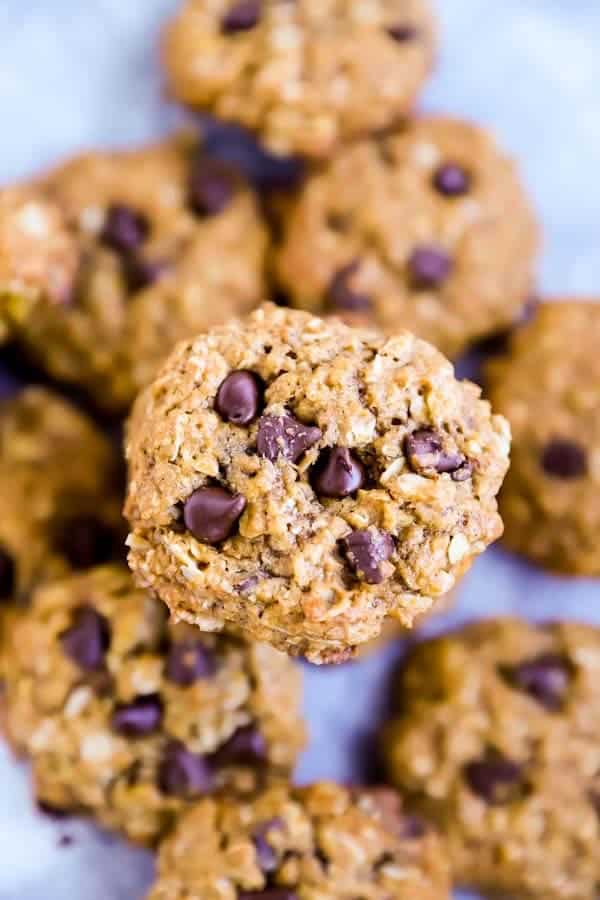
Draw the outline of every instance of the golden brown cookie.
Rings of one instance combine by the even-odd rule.
[[[181,819],[174,833],[163,844],[159,853],[157,881],[147,900],[310,900],[348,900],[359,897],[371,900],[447,900],[450,895],[446,853],[439,839],[418,820],[404,814],[399,796],[389,789],[354,791],[325,781],[303,789],[280,785],[238,804],[227,798],[202,801]]]
[[[193,799],[221,789],[244,794],[271,779],[288,776],[305,741],[300,712],[300,674],[291,660],[266,645],[250,644],[230,636],[205,635],[189,626],[168,624],[166,608],[157,600],[135,588],[125,567],[106,565],[38,589],[31,606],[14,625],[8,659],[10,674],[6,681],[6,727],[13,746],[31,758],[36,797],[42,803],[55,809],[92,814],[101,824],[124,831],[134,842],[153,843],[172,823],[174,819]]]
[[[501,497],[501,510],[506,526],[505,540],[508,546],[552,570],[577,575],[600,576],[600,354],[600,301],[567,300],[542,304],[533,320],[516,332],[506,354],[489,365],[487,375],[490,396],[496,408],[508,417],[514,433],[511,467]]]
[[[390,126],[408,112],[432,65],[436,41],[434,22],[428,0],[371,0],[367,3],[344,0],[186,0],[165,33],[163,52],[169,86],[174,96],[188,106],[208,111],[221,119],[236,122],[255,132],[269,149],[279,154],[296,154],[318,157],[330,156],[340,144],[365,133]]]
[[[352,329],[335,319],[324,321],[306,313],[266,305],[243,320],[234,320],[176,348],[154,383],[138,398],[128,428],[129,489],[126,510],[131,526],[129,561],[139,583],[159,593],[176,616],[209,630],[231,623],[255,638],[316,662],[339,661],[352,655],[358,645],[378,635],[388,615],[408,627],[439,598],[502,531],[495,498],[508,464],[509,432],[504,419],[494,416],[475,385],[455,380],[453,367],[431,346],[404,332],[388,340],[372,331]]]
[[[531,291],[538,240],[537,224],[513,162],[505,156],[487,132],[466,122],[447,118],[421,118],[408,123],[400,130],[365,140],[343,150],[330,164],[310,177],[294,202],[287,201],[282,215],[283,237],[274,262],[277,278],[292,304],[318,314],[335,313],[355,323],[376,325],[389,334],[405,327],[435,344],[443,352],[455,357],[471,343],[511,324],[519,315]]]
[[[461,631],[417,647],[406,663],[398,689],[399,714],[383,731],[382,745],[391,781],[408,794],[408,806],[433,820],[448,840],[455,881],[500,895],[531,900],[593,900],[600,882],[600,692],[597,684],[600,661],[600,631],[582,624],[556,624],[537,627],[515,620],[494,620],[472,624]]]

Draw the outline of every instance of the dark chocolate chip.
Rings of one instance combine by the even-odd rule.
[[[15,564],[10,554],[4,549],[0,547],[0,602],[10,599],[14,593],[16,577]]]
[[[317,495],[332,498],[344,498],[356,492],[363,485],[365,478],[365,470],[358,458],[347,448],[335,447],[322,453],[314,467],[311,480],[312,485]]]
[[[386,532],[371,529],[354,531],[342,539],[342,544],[349,563],[358,576],[370,584],[379,584],[385,579],[381,569],[381,564],[389,559],[394,550],[394,543],[391,535]]]
[[[298,894],[294,891],[284,888],[266,888],[268,889],[257,891],[244,891],[237,894],[238,900],[299,900]]]
[[[252,29],[259,23],[262,11],[262,4],[261,0],[237,0],[229,9],[223,18],[221,24],[222,31],[226,34],[231,34]]]
[[[77,570],[84,569],[107,562],[114,557],[118,546],[118,541],[114,531],[105,523],[93,516],[78,516],[61,523],[57,533],[55,546],[57,550],[65,556],[72,567]]]
[[[223,212],[232,201],[236,187],[235,179],[232,169],[224,163],[199,155],[194,162],[191,172],[188,189],[188,201],[192,210],[199,216],[214,216]]]
[[[257,451],[260,456],[274,462],[281,456],[294,463],[298,461],[304,452],[320,440],[322,433],[318,427],[306,425],[290,415],[277,416],[265,415],[260,418],[257,436]]]
[[[87,606],[80,606],[73,611],[71,625],[60,636],[61,645],[64,653],[83,670],[87,672],[96,672],[103,668],[106,654],[110,646],[111,636],[109,621],[93,607]]]
[[[60,821],[71,818],[73,816],[73,812],[54,805],[40,799],[36,801],[38,811],[43,815],[49,818]]]
[[[246,499],[240,494],[233,494],[223,488],[215,487],[204,487],[196,490],[186,501],[184,507],[184,521],[187,528],[198,540],[210,544],[216,544],[228,538],[234,531],[238,521],[243,513],[246,506]]]
[[[557,438],[550,441],[543,449],[541,460],[544,471],[550,476],[565,480],[569,480],[584,477],[587,473],[588,467],[586,450],[579,444],[571,440]]]
[[[189,798],[209,793],[212,789],[214,784],[214,775],[213,770],[208,759],[204,756],[190,752],[180,741],[170,741],[165,750],[158,769],[157,782],[160,791],[165,795]]]
[[[565,701],[572,674],[572,668],[567,658],[558,654],[549,653],[512,667],[506,667],[502,670],[510,684],[532,696],[539,703],[550,711],[558,711]]]
[[[147,218],[136,210],[124,205],[115,204],[109,207],[100,237],[102,243],[119,253],[125,255],[135,252],[143,243],[149,235],[150,227]]]
[[[299,157],[277,155],[270,152],[258,144],[254,136],[238,126],[213,120],[205,120],[202,125],[203,131],[202,150],[207,157],[218,160],[244,175],[259,192],[266,194],[272,191],[292,191],[300,187],[306,175],[306,162]]]
[[[523,771],[520,765],[506,758],[498,756],[472,762],[466,765],[464,770],[466,779],[472,791],[483,799],[490,805],[504,805],[511,802],[521,794],[523,783]]]
[[[183,687],[192,685],[198,680],[212,677],[216,672],[216,662],[213,652],[198,638],[188,638],[172,644],[169,649],[165,667],[165,677],[173,683]]]
[[[451,163],[445,163],[438,168],[435,173],[433,179],[433,184],[435,188],[439,193],[449,197],[460,196],[468,193],[471,186],[471,179],[469,174],[464,168],[457,164]]]
[[[267,757],[267,745],[264,737],[253,724],[241,727],[219,748],[214,757],[217,765],[255,764],[264,762]]]
[[[408,260],[408,267],[413,286],[418,289],[432,289],[441,287],[451,273],[452,267],[452,261],[450,257],[442,248],[431,245],[423,245],[415,249]]]
[[[408,24],[398,24],[396,25],[388,26],[386,29],[387,34],[394,40],[401,43],[413,41],[418,37],[419,32],[416,27]]]
[[[427,475],[449,473],[454,481],[464,481],[472,475],[472,466],[461,453],[448,453],[444,451],[443,439],[441,435],[432,428],[421,428],[406,436],[404,446],[405,454],[412,470],[417,473]]]
[[[237,370],[230,373],[221,384],[218,390],[215,403],[215,407],[224,420],[239,426],[249,425],[259,414],[263,398],[263,386],[259,377],[253,372],[246,370]]]
[[[123,270],[128,290],[132,293],[143,290],[153,285],[168,271],[169,266],[165,261],[149,260],[137,254],[133,254],[124,258],[123,263]]]
[[[276,817],[258,825],[254,831],[253,838],[258,864],[263,873],[269,873],[276,870],[278,863],[278,856],[275,850],[266,839],[270,831],[277,830],[283,830],[285,826],[283,820]]]
[[[351,283],[353,277],[358,271],[360,267],[360,260],[355,260],[337,271],[332,278],[327,293],[327,300],[329,305],[333,310],[362,311],[369,309],[372,304],[369,296],[353,289]]]
[[[163,705],[159,694],[140,695],[130,703],[117,705],[112,715],[112,727],[118,733],[128,737],[141,737],[155,732],[160,728],[163,714]]]

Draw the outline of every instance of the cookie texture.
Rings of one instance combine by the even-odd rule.
[[[320,783],[304,788],[277,786],[237,805],[227,798],[204,800],[182,818],[173,835],[163,843],[158,860],[158,876],[147,900],[303,900],[365,897],[374,900],[441,900],[450,897],[446,854],[438,838],[418,820],[403,814],[400,798],[391,790],[350,790],[331,783]]]
[[[271,779],[288,775],[303,744],[304,731],[299,712],[300,674],[287,657],[266,645],[248,644],[238,638],[203,634],[189,626],[168,624],[164,604],[135,588],[125,566],[102,567],[47,585],[36,593],[31,609],[23,614],[15,626],[9,659],[11,676],[6,680],[6,728],[14,747],[31,757],[36,796],[41,803],[60,810],[91,813],[103,825],[121,830],[136,842],[153,843],[193,799],[224,788],[242,794]]]
[[[495,498],[508,464],[509,430],[503,418],[494,416],[475,385],[455,380],[452,366],[431,346],[404,332],[389,340],[372,331],[353,329],[336,320],[324,321],[305,313],[266,305],[244,319],[232,321],[176,348],[153,384],[137,399],[128,429],[129,486],[126,513],[131,525],[129,562],[139,582],[160,594],[174,615],[208,629],[233,624],[253,637],[317,662],[338,661],[352,654],[356,646],[378,635],[387,615],[408,626],[446,592],[502,529]]]
[[[331,155],[341,143],[366,133],[389,126],[409,110],[433,62],[436,40],[434,23],[428,0],[375,0],[366,4],[349,0],[210,0],[186,0],[165,33],[163,52],[169,87],[174,96],[187,105],[210,112],[221,119],[236,122],[256,133],[269,149],[277,153],[324,157]]]
[[[375,136],[344,149],[333,161],[310,177],[294,202],[287,201],[281,214],[283,235],[274,263],[277,278],[292,304],[318,314],[335,313],[353,322],[374,324],[390,334],[404,327],[435,344],[443,352],[454,357],[474,341],[509,326],[518,317],[531,291],[538,240],[537,224],[513,162],[504,155],[487,132],[464,121],[427,116],[410,122],[395,132]]]
[[[155,146],[133,151],[88,153],[74,159],[38,181],[34,188],[41,203],[48,202],[60,210],[76,252],[76,265],[62,271],[64,302],[37,303],[35,315],[26,319],[19,335],[26,348],[53,376],[84,388],[100,408],[119,410],[126,408],[139,388],[153,376],[158,365],[179,339],[253,307],[264,293],[263,266],[267,237],[259,218],[254,196],[232,169],[205,157],[196,141],[183,133]]]
[[[512,464],[501,498],[507,545],[551,570],[576,575],[600,576],[600,360],[597,350],[600,340],[600,301],[567,300],[542,304],[534,318],[514,334],[507,353],[488,365],[487,382],[492,401],[510,420],[514,434]]]
[[[600,698],[597,673],[600,662],[600,632],[590,626],[564,623],[537,627],[515,620],[495,620],[473,624],[459,632],[419,646],[410,656],[398,687],[399,716],[383,731],[382,745],[392,783],[407,791],[409,806],[434,821],[447,838],[456,881],[503,896],[549,900],[589,900],[596,896],[600,879],[600,803],[599,756],[600,736]]]

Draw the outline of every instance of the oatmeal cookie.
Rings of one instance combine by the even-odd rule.
[[[238,794],[253,790],[270,779],[288,776],[305,739],[300,714],[300,673],[292,661],[267,645],[250,644],[231,636],[203,634],[191,626],[169,624],[164,604],[135,588],[125,566],[100,567],[45,586],[35,594],[31,608],[15,623],[9,656],[10,676],[6,683],[6,724],[13,747],[31,757],[36,796],[40,802],[55,809],[91,813],[105,826],[121,830],[136,842],[153,843],[193,799],[224,788]]]
[[[405,331],[392,338],[267,304],[243,320],[234,320],[176,348],[154,383],[137,400],[128,428],[129,485],[126,512],[131,525],[129,562],[140,584],[155,589],[177,617],[211,630],[232,623],[253,637],[317,662],[338,661],[351,656],[357,645],[377,636],[388,615],[409,626],[439,598],[502,531],[495,498],[508,464],[509,432],[505,420],[492,415],[477,386],[455,380],[453,368],[434,348]]]
[[[207,111],[224,120],[236,122],[255,132],[270,150],[283,155],[329,156],[345,141],[392,124],[409,111],[431,67],[435,51],[436,31],[428,0],[373,0],[367,3],[344,0],[186,0],[165,33],[163,52],[169,85],[174,96],[188,106]]]
[[[600,693],[597,680],[600,663],[600,630],[584,625],[563,623],[537,627],[515,620],[495,620],[473,624],[462,631],[417,647],[403,670],[398,695],[400,714],[383,730],[382,745],[391,781],[407,793],[410,807],[434,821],[447,838],[456,881],[482,890],[529,900],[592,900],[600,883]]]
[[[515,333],[506,355],[495,360],[488,366],[487,381],[492,401],[510,420],[515,437],[511,468],[501,496],[501,508],[506,527],[505,539],[508,546],[552,570],[574,575],[600,576],[600,354],[600,302],[568,300],[542,304],[534,318]]]
[[[282,213],[283,236],[274,263],[276,277],[293,305],[318,314],[334,313],[361,324],[372,323],[390,334],[404,327],[436,345],[443,352],[455,357],[474,341],[507,327],[518,317],[531,292],[538,238],[536,221],[512,161],[503,155],[487,132],[464,121],[434,117],[414,120],[398,131],[373,137],[345,149],[329,165],[309,178],[294,203],[287,200]]]
[[[404,815],[399,797],[391,790],[348,789],[325,781],[303,789],[279,785],[239,804],[227,799],[205,799],[183,817],[173,834],[164,843],[159,854],[157,881],[147,900],[313,900],[353,900],[358,897],[373,900],[446,900],[450,897],[447,860],[441,841],[418,819]]]

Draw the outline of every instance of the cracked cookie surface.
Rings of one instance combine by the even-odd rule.
[[[508,464],[509,432],[504,419],[492,415],[477,386],[455,380],[453,368],[434,348],[404,332],[392,338],[266,304],[245,319],[234,320],[176,348],[156,380],[136,401],[128,432],[129,485],[126,513],[131,525],[129,562],[139,583],[156,591],[175,615],[210,630],[234,624],[253,637],[317,662],[338,661],[351,655],[358,645],[378,635],[387,615],[408,626],[453,586],[470,564],[502,531],[495,498]]]
[[[173,835],[165,841],[159,854],[157,881],[147,900],[314,900],[353,900],[358,897],[370,900],[444,900],[450,897],[447,860],[441,841],[417,819],[404,815],[399,797],[391,790],[348,789],[325,781],[305,788],[278,786],[237,805],[225,799],[203,801],[180,821]],[[206,848],[201,855],[194,851],[198,847]]]
[[[597,674],[600,663],[600,630],[574,623],[535,626],[516,620],[490,620],[416,647],[405,664],[398,687],[399,715],[383,730],[382,747],[391,781],[407,794],[408,807],[433,820],[447,839],[456,881],[486,891],[533,900],[588,900],[596,896],[600,882],[600,864],[597,851],[600,838],[600,697]]]
[[[231,636],[203,634],[190,626],[169,624],[163,603],[136,589],[126,568],[112,565],[91,570],[38,589],[30,609],[21,615],[13,629],[6,683],[6,729],[13,746],[30,757],[37,800],[53,809],[92,814],[102,825],[121,830],[136,842],[153,843],[192,800],[222,789],[242,794],[290,773],[305,739],[300,713],[300,672],[287,657],[265,644],[250,644]]]

